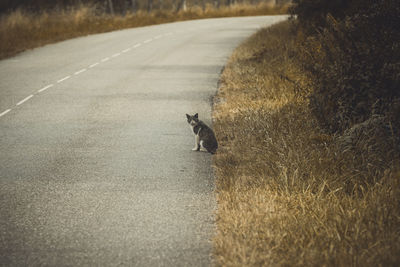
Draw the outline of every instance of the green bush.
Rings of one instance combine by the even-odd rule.
[[[293,5],[290,12],[294,16],[296,16],[302,27],[308,31],[313,32],[317,31],[322,28],[327,26],[326,18],[328,14],[336,18],[337,19],[341,19],[347,16],[350,16],[354,14],[376,2],[375,0],[293,0]]]
[[[299,30],[306,32],[307,37],[300,50],[299,57],[304,68],[312,78],[314,85],[310,101],[311,108],[321,124],[330,131],[342,133],[356,124],[367,120],[373,115],[381,115],[385,117],[392,136],[399,136],[400,123],[397,117],[400,113],[400,26],[400,7],[397,0],[363,1],[346,1],[306,0],[295,0],[295,5],[292,12],[297,12],[299,24]]]

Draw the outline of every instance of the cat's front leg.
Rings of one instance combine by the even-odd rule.
[[[197,135],[195,135],[195,147],[191,150],[194,151],[198,151],[200,149],[199,140],[199,136]]]

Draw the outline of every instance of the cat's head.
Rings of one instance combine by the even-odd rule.
[[[198,117],[198,113],[196,113],[196,114],[192,116],[188,114],[186,114],[187,120],[187,121],[191,126],[195,126],[197,125],[199,121]]]

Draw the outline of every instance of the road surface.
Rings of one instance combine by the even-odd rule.
[[[216,91],[220,72],[232,50],[244,39],[261,27],[283,20],[284,16],[212,19],[182,22],[125,30],[73,39],[25,52],[15,57],[0,61],[0,265],[14,266],[209,266],[212,262],[211,256],[214,225],[213,215],[216,205],[213,193],[214,185],[210,154],[190,151],[195,142],[184,114],[198,112],[201,119],[211,125],[211,100]]]

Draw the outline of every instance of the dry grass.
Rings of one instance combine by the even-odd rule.
[[[288,6],[274,7],[265,4],[257,5],[242,5],[238,4],[230,7],[223,7],[216,9],[208,5],[204,11],[198,7],[192,7],[185,11],[175,12],[164,10],[158,10],[151,13],[140,11],[134,14],[130,13],[124,16],[120,15],[111,16],[97,10],[95,6],[82,6],[67,10],[61,11],[44,11],[39,14],[34,14],[20,10],[18,10],[10,14],[0,17],[0,59],[14,55],[24,50],[67,39],[88,34],[106,32],[114,30],[185,20],[218,17],[241,16],[277,14],[282,14],[287,12]]]
[[[235,51],[224,71],[213,115],[215,131],[220,144],[220,149],[214,159],[217,179],[217,233],[214,239],[216,264],[223,266],[397,266],[400,262],[400,188],[399,155],[394,149],[391,136],[375,127],[375,131],[365,134],[362,125],[340,136],[326,134],[319,127],[309,108],[308,97],[312,90],[311,83],[299,67],[296,54],[299,50],[295,35],[289,21],[261,31],[252,37]],[[373,123],[379,124],[380,119],[376,118]]]

